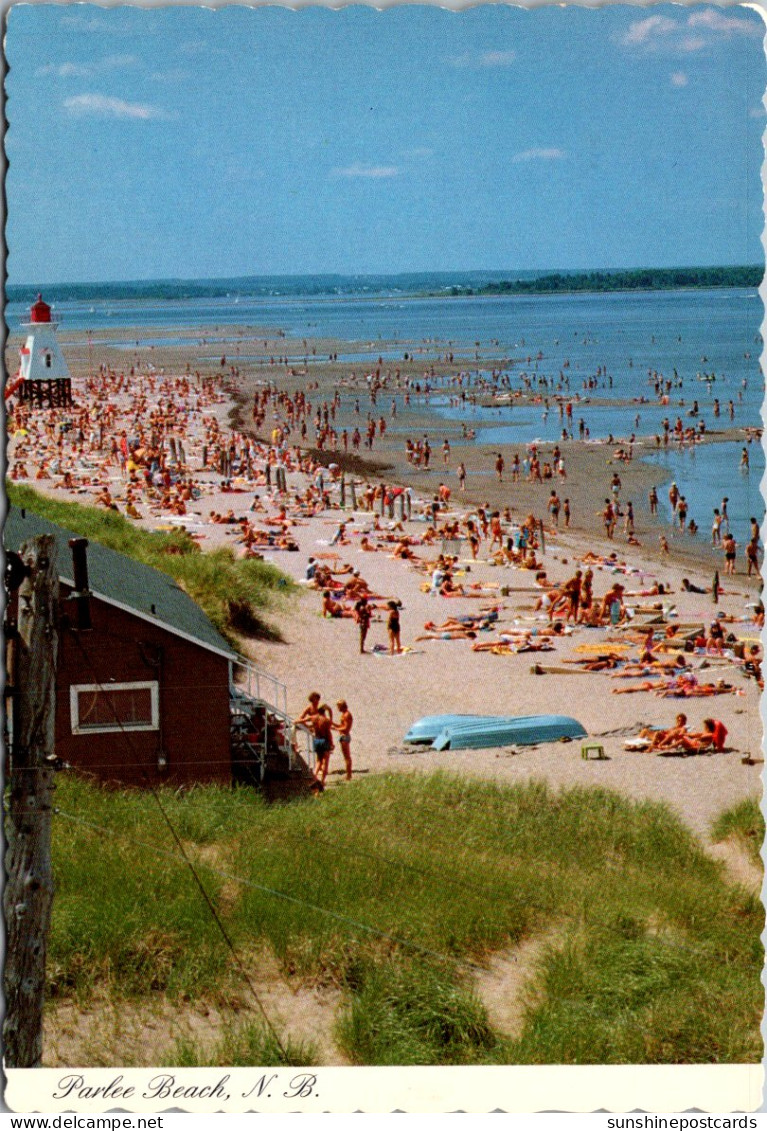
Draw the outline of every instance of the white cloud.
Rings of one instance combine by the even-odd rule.
[[[461,55],[453,57],[449,60],[452,66],[469,68],[488,67],[496,67],[509,66],[516,61],[517,55],[514,50],[506,50],[491,49],[480,52],[467,52]]]
[[[156,107],[139,103],[130,103],[117,98],[96,94],[82,94],[65,99],[63,104],[65,109],[73,116],[93,116],[109,118],[140,120],[159,119],[168,117],[167,113]]]
[[[696,52],[703,49],[707,44],[706,39],[699,35],[686,35],[679,41],[679,50],[689,53]]]
[[[332,171],[335,176],[351,178],[385,178],[397,176],[400,172],[399,168],[395,166],[374,166],[355,163],[351,165],[343,168],[337,168]]]
[[[557,160],[562,159],[566,156],[565,151],[558,148],[552,147],[546,148],[542,147],[538,147],[522,151],[514,155],[512,159],[515,163],[533,160]]]
[[[683,72],[673,72],[670,77],[671,84],[675,87],[681,88],[687,86],[689,81],[688,76]]]
[[[727,15],[717,10],[708,8],[693,12],[682,22],[666,16],[654,14],[640,20],[633,21],[619,40],[622,45],[649,50],[666,49],[688,53],[697,52],[714,43],[721,37],[730,37],[737,34],[750,35],[764,35],[764,29],[762,24],[741,16]]]
[[[419,158],[432,156],[434,153],[434,149],[426,146],[417,146],[408,149],[402,150],[401,153],[403,157]]]
[[[677,22],[665,16],[653,15],[641,20],[632,22],[622,38],[622,44],[630,46],[641,46],[660,37],[668,35],[678,29]]]
[[[760,105],[751,108],[749,112],[749,117],[753,119],[763,119],[767,114],[767,110],[764,105]]]
[[[100,60],[95,60],[89,63],[81,63],[65,62],[58,64],[46,64],[36,68],[35,76],[44,76],[51,75],[62,78],[75,77],[90,77],[102,73],[134,66],[137,62],[136,57],[131,55],[112,55]]]
[[[764,31],[763,25],[751,20],[736,16],[728,16],[714,9],[706,9],[692,13],[688,18],[687,23],[689,27],[706,29],[716,33],[721,33],[726,35],[735,34],[762,35]]]

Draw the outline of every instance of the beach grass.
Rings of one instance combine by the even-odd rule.
[[[189,1036],[179,1038],[162,1058],[163,1065],[170,1067],[248,1067],[257,1065],[310,1067],[316,1063],[316,1054],[311,1041],[295,1041],[277,1037],[264,1022],[223,1023],[221,1037],[211,1045]]]
[[[334,1037],[348,1059],[356,1064],[744,1062],[760,1060],[762,909],[756,897],[727,883],[721,868],[667,807],[596,789],[554,790],[539,782],[503,786],[441,774],[380,776],[306,800],[270,805],[254,790],[201,786],[181,795],[165,789],[158,795],[242,961],[253,971],[265,946],[288,982],[332,986],[343,995]],[[57,789],[54,825],[55,902],[49,952],[49,993],[85,1000],[102,991],[136,1000],[158,992],[174,999],[243,1003],[249,992],[154,799],[144,792],[109,791],[66,777]],[[516,956],[519,943],[544,940],[523,981],[518,1032],[495,1031],[477,987],[481,972],[495,955]],[[178,1056],[220,1055],[184,1047]]]
[[[721,813],[712,825],[712,838],[714,842],[721,842],[732,838],[745,849],[754,864],[761,867],[761,853],[765,837],[765,823],[759,802],[756,798],[748,798]]]
[[[29,487],[6,481],[8,501],[19,509],[24,508],[87,538],[168,574],[199,604],[222,635],[234,643],[237,634],[272,639],[279,639],[279,631],[265,614],[274,607],[277,596],[294,590],[293,582],[272,565],[257,559],[238,559],[229,547],[203,552],[187,531],[152,532],[137,526],[120,513],[52,498]]]
[[[501,1043],[490,1025],[486,1010],[477,992],[457,978],[454,971],[436,968],[419,961],[405,961],[390,969],[386,965],[370,966],[342,1011],[337,1024],[337,1035],[340,1045],[355,1063],[371,1065],[446,1065],[488,1062]]]

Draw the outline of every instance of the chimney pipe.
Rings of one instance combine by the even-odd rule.
[[[92,626],[90,608],[90,594],[88,582],[87,550],[88,540],[84,538],[74,538],[69,540],[69,546],[72,553],[74,580],[74,596],[77,606],[77,626],[79,630],[89,630]]]

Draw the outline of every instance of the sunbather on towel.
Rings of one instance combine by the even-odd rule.
[[[682,748],[692,753],[697,753],[710,748],[720,753],[724,748],[724,744],[728,731],[721,721],[708,718],[703,721],[703,730],[699,732],[694,732],[682,737],[680,743]]]
[[[683,739],[688,738],[687,723],[687,716],[683,713],[679,713],[676,717],[674,726],[664,730],[655,731],[651,728],[643,728],[639,733],[639,737],[648,739],[650,743],[649,750],[669,749],[681,745]]]

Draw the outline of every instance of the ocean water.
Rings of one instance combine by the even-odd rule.
[[[750,517],[756,517],[761,526],[764,516],[764,503],[761,490],[761,483],[765,470],[765,453],[760,443],[755,441],[747,446],[749,456],[749,468],[747,472],[740,468],[742,443],[714,443],[693,449],[660,451],[649,456],[649,462],[658,464],[666,470],[665,486],[675,481],[681,495],[685,496],[690,506],[688,520],[693,517],[701,529],[696,538],[705,542],[710,542],[713,507],[721,507],[721,501],[726,495],[730,529],[738,544],[739,563],[737,568],[742,568],[745,545],[750,536]],[[666,490],[659,490],[659,511],[671,520],[671,509]]]
[[[369,280],[359,293],[310,293],[266,294],[141,300],[116,293],[105,299],[52,301],[63,330],[91,331],[96,349],[102,330],[141,327],[140,340],[148,345],[175,342],[199,350],[203,329],[219,328],[206,353],[245,360],[259,357],[259,330],[280,330],[293,339],[325,338],[349,343],[340,357],[359,373],[374,365],[380,355],[391,370],[403,352],[430,357],[451,348],[466,366],[465,388],[487,374],[487,358],[507,358],[504,368],[512,389],[524,388],[524,378],[551,401],[547,412],[543,404],[506,407],[453,406],[439,381],[428,405],[436,418],[466,423],[476,430],[478,443],[500,444],[559,440],[563,424],[554,398],[558,393],[571,399],[575,435],[582,419],[592,439],[652,436],[662,431],[663,417],[689,424],[704,419],[707,429],[760,427],[765,384],[759,367],[763,306],[756,290],[741,288],[532,296],[421,297],[392,280]],[[705,444],[694,452],[663,451],[652,455],[684,489],[704,536],[709,537],[711,512],[725,494],[729,496],[732,526],[740,542],[749,516],[763,514],[759,486],[765,460],[758,444],[751,444],[751,473],[744,477],[738,468],[741,444]],[[10,333],[18,333],[27,309],[16,301],[5,308]],[[658,405],[653,386],[655,373],[673,382],[667,406]],[[228,327],[253,326],[253,340],[236,341]],[[120,343],[126,350],[136,345],[130,331]],[[596,389],[583,387],[599,373]],[[720,417],[714,417],[714,398],[720,401]],[[172,329],[169,339],[157,333]]]

